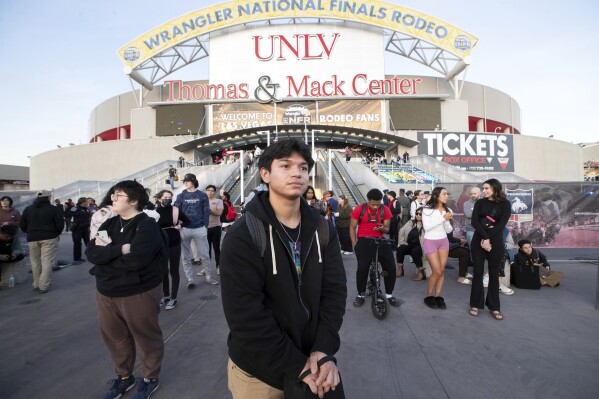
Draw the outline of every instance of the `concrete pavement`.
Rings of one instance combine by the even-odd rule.
[[[347,398],[362,398],[374,395],[387,398],[598,398],[599,391],[599,312],[594,309],[597,265],[589,263],[552,263],[553,269],[565,271],[566,277],[558,288],[544,288],[538,291],[518,290],[510,297],[500,295],[505,321],[495,321],[486,310],[475,319],[467,314],[470,288],[457,283],[457,269],[447,269],[444,294],[449,308],[445,311],[428,309],[423,302],[426,283],[411,281],[415,268],[406,263],[406,276],[398,279],[395,294],[405,302],[399,309],[393,308],[388,320],[380,321],[374,318],[367,303],[363,308],[354,308],[356,262],[354,256],[344,256],[348,279],[348,297],[340,351],[337,355]],[[100,398],[109,387],[106,382],[113,377],[113,365],[101,340],[97,326],[94,279],[88,274],[90,263],[55,270],[50,292],[42,295],[32,291],[31,280],[14,288],[0,290],[0,352],[2,359],[0,370],[0,398]],[[226,382],[227,330],[220,299],[220,287],[205,283],[204,277],[198,277],[197,289],[189,290],[182,283],[177,308],[160,314],[166,348],[160,387],[152,398],[231,398]],[[69,233],[64,233],[60,245],[59,260],[69,262],[72,245]]]

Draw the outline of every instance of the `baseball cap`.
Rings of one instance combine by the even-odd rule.
[[[52,193],[50,191],[46,190],[40,190],[37,192],[37,196],[40,197],[47,197],[52,195]]]
[[[189,173],[185,175],[183,179],[184,183],[185,181],[189,181],[193,182],[197,180],[196,176],[194,174],[190,173]]]

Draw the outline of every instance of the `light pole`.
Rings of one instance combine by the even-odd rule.
[[[330,149],[328,149],[328,164],[329,174],[328,179],[329,184],[328,184],[330,192],[331,191],[333,191],[332,171],[332,150]]]
[[[318,130],[312,129],[311,133],[312,145],[311,144],[312,152],[312,158],[316,161],[315,142],[315,132],[323,133],[325,131],[323,130]],[[315,169],[313,169],[312,174],[312,186],[315,187]]]

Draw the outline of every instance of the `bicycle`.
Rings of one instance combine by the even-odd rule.
[[[371,309],[375,318],[382,320],[386,318],[390,310],[390,304],[388,299],[381,289],[381,282],[383,271],[378,259],[379,247],[381,245],[394,245],[395,241],[384,238],[368,238],[368,240],[376,245],[376,250],[375,255],[371,262],[368,274],[367,287],[367,291],[366,296],[371,296]]]

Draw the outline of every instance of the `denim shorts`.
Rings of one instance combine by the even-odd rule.
[[[425,255],[431,254],[439,250],[449,251],[449,243],[447,238],[437,239],[427,239],[425,238],[423,242],[423,251]]]

